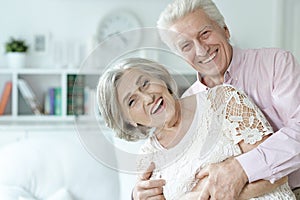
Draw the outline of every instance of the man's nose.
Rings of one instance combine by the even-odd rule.
[[[195,45],[196,53],[197,56],[201,56],[203,57],[207,55],[207,46],[205,44],[201,44],[201,43],[197,41],[194,45]]]

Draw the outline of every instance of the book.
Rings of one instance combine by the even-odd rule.
[[[13,82],[10,81],[6,82],[6,83],[3,90],[0,103],[0,115],[3,115],[5,111],[8,101],[11,95],[12,87],[12,83]]]
[[[42,113],[42,110],[39,102],[36,96],[31,88],[27,82],[23,79],[18,79],[18,80],[17,84],[20,91],[26,102],[30,107],[34,114],[39,115],[43,114]]]
[[[52,87],[48,89],[45,95],[44,108],[44,113],[47,115],[62,115],[62,95],[61,88],[59,87]]]
[[[84,79],[85,79],[83,75],[77,75],[73,74],[75,75],[68,75],[67,80],[67,114],[70,115],[83,115],[84,113]]]
[[[62,98],[61,89],[62,88],[58,87],[54,89],[54,114],[57,115],[62,115]]]

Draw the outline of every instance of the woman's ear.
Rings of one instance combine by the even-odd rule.
[[[128,123],[136,128],[138,126],[137,123],[131,122]]]

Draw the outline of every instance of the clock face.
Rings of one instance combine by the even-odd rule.
[[[111,44],[117,48],[130,47],[136,46],[139,42],[140,38],[140,31],[135,29],[139,29],[141,25],[138,19],[132,13],[123,11],[118,11],[120,12],[114,12],[108,15],[101,20],[99,24],[97,32],[97,36],[98,42],[101,42],[105,40],[110,40]]]

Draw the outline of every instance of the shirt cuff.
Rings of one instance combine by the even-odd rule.
[[[270,180],[271,183],[274,183],[275,181],[272,177],[272,173],[270,169],[267,164],[262,152],[260,152],[258,148],[256,148],[246,153],[242,154],[237,157],[236,158],[244,170],[248,178],[249,183],[262,179],[265,179]]]

